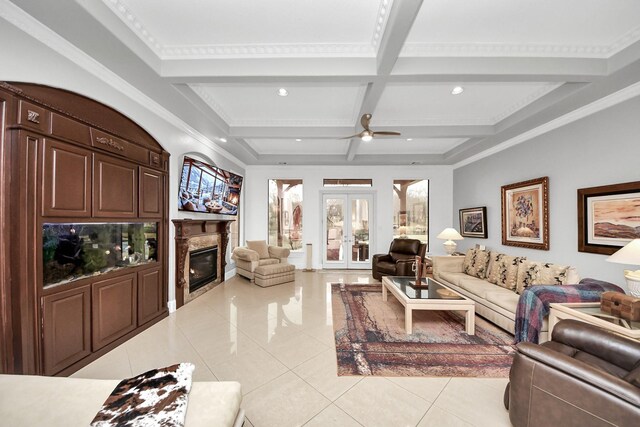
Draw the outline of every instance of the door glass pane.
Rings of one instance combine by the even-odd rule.
[[[344,257],[344,252],[342,243],[344,231],[344,213],[343,199],[326,199],[325,209],[327,217],[327,222],[326,261],[343,261]]]
[[[365,262],[369,260],[369,201],[366,199],[352,199],[351,208],[351,229],[353,234],[351,241],[351,260]]]

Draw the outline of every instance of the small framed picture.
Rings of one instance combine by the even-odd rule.
[[[502,187],[502,244],[506,245],[545,250],[549,250],[548,189],[548,176],[503,186]]]
[[[464,237],[487,238],[487,230],[486,207],[476,207],[475,208],[459,209],[460,233]]]
[[[640,181],[578,189],[578,251],[610,255],[634,239],[640,238]]]

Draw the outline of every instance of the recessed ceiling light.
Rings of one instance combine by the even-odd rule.
[[[453,95],[457,95],[461,94],[464,90],[463,87],[459,86],[457,86],[453,88],[451,92]]]
[[[294,140],[297,142],[301,142],[303,140],[298,138]]]
[[[411,141],[414,139],[412,138],[407,138],[406,141]]]
[[[225,138],[219,138],[220,141],[224,143],[228,142],[227,141],[227,139]]]
[[[277,92],[278,96],[284,97],[288,96],[288,91],[284,88],[279,88]]]

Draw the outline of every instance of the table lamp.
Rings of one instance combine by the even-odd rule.
[[[606,261],[622,264],[636,265],[640,265],[640,239],[634,239],[622,248],[606,259]],[[625,276],[630,294],[635,297],[640,298],[640,270],[633,271],[631,270],[624,270]]]
[[[449,255],[451,255],[455,252],[457,244],[452,240],[463,240],[463,237],[453,228],[447,228],[441,232],[436,238],[446,240],[445,244],[444,242],[445,252]]]

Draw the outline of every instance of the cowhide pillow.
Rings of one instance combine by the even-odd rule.
[[[180,427],[184,425],[188,400],[188,394],[191,388],[194,365],[190,363],[181,363],[164,368],[151,370],[132,378],[121,381],[107,399],[91,423],[91,427],[124,426],[157,426]]]

